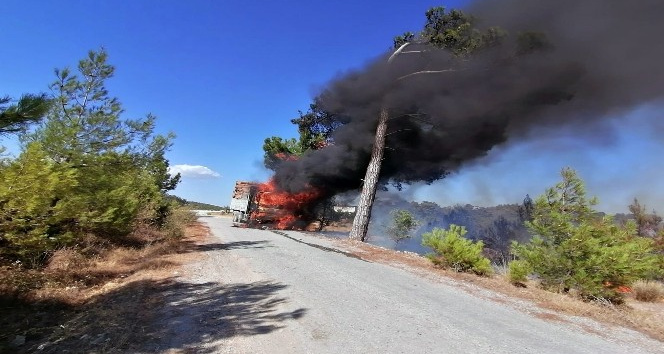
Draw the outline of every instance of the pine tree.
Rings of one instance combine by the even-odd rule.
[[[26,94],[21,97],[15,104],[10,104],[13,100],[9,97],[0,98],[0,134],[11,134],[23,131],[31,124],[39,122],[49,110],[50,103],[45,94],[36,95]]]
[[[428,256],[434,264],[450,267],[457,271],[468,271],[473,272],[479,275],[490,275],[493,271],[489,260],[482,255],[484,245],[482,241],[474,242],[464,237],[467,232],[465,227],[452,224],[448,230],[438,228],[434,228],[431,232],[423,234],[422,245],[429,247],[435,252]]]
[[[412,213],[407,210],[399,209],[391,211],[391,220],[390,224],[387,229],[387,231],[391,238],[397,243],[411,237],[412,231],[416,229],[419,225],[418,221]]]
[[[60,246],[69,244],[73,241],[78,209],[75,205],[76,201],[68,198],[77,185],[78,171],[73,169],[61,169],[48,158],[39,143],[33,143],[5,168],[0,171],[0,254],[24,261],[31,266],[38,264],[44,257],[48,251]]]
[[[123,109],[118,99],[110,96],[106,88],[106,80],[113,77],[114,67],[107,63],[107,54],[103,51],[92,51],[79,63],[76,74],[68,69],[56,70],[57,80],[51,87],[57,94],[45,121],[32,133],[23,137],[26,148],[19,158],[0,172],[3,183],[0,187],[0,228],[4,232],[0,244],[2,252],[20,259],[43,259],[55,247],[78,242],[86,235],[91,234],[111,240],[122,239],[132,230],[140,214],[160,225],[168,213],[169,203],[165,197],[165,192],[174,189],[179,180],[179,175],[170,176],[165,153],[172,144],[173,135],[154,135],[155,116],[149,115],[144,119],[122,119]]]
[[[598,203],[595,198],[588,199],[583,182],[572,169],[566,168],[561,171],[562,181],[536,199],[533,212],[533,220],[525,223],[534,236],[528,244],[513,244],[513,251],[520,260],[527,262],[544,287],[555,291],[566,292],[575,289],[583,298],[590,299],[602,298],[619,303],[623,299],[620,290],[639,279],[655,276],[658,272],[657,259],[652,247],[652,240],[637,236],[635,223],[631,222],[624,226],[617,225],[610,216],[600,217],[592,207]]]

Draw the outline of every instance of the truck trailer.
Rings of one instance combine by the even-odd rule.
[[[265,188],[261,188],[261,184],[244,181],[236,181],[235,187],[231,199],[230,208],[233,214],[233,226],[245,226],[259,224],[267,224],[275,222],[286,215],[287,211],[283,209],[281,205],[269,204],[271,191]]]
[[[230,208],[233,214],[233,225],[238,226],[241,224],[245,224],[248,222],[251,211],[250,207],[258,190],[258,186],[256,183],[240,181],[236,181],[230,204]]]

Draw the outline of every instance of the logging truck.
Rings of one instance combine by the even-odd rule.
[[[230,208],[233,214],[233,225],[236,226],[247,223],[251,212],[250,208],[257,192],[257,184],[250,182],[236,181],[230,204]]]
[[[279,205],[266,205],[265,202],[261,202],[262,199],[266,200],[270,198],[261,198],[271,192],[268,191],[261,191],[258,183],[242,181],[236,181],[235,187],[231,199],[230,208],[233,214],[233,226],[244,226],[254,224],[262,224],[274,222],[284,214],[285,210],[281,209]]]

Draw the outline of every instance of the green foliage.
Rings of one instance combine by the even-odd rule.
[[[288,139],[273,136],[265,139],[263,147],[264,153],[264,165],[269,169],[274,170],[279,163],[286,160],[294,159],[311,150],[317,150],[322,148],[332,141],[332,135],[335,129],[344,124],[344,118],[322,109],[315,99],[314,103],[310,104],[309,110],[305,113],[300,110],[299,117],[291,120],[291,123],[298,127],[299,139],[292,138]]]
[[[6,168],[0,170],[0,254],[22,260],[31,265],[38,263],[43,257],[45,251],[70,243],[73,239],[72,230],[75,226],[72,221],[75,216],[71,201],[63,200],[77,184],[77,171],[70,169],[62,169],[47,159],[46,155],[39,144],[31,144],[21,155]]]
[[[161,229],[167,238],[180,238],[184,237],[185,233],[185,229],[187,225],[194,223],[197,219],[196,215],[193,212],[186,208],[178,207],[173,206],[173,207],[169,209],[169,212]]]
[[[387,231],[391,238],[397,242],[399,242],[403,240],[411,237],[411,232],[418,227],[419,223],[415,217],[411,212],[401,209],[391,211],[391,220],[390,224],[387,229]]]
[[[616,225],[611,217],[598,217],[592,206],[596,204],[596,199],[588,199],[582,181],[572,169],[564,168],[561,173],[563,180],[534,201],[533,221],[525,223],[535,236],[528,244],[515,244],[513,250],[517,257],[529,264],[545,288],[557,291],[568,291],[573,289],[586,299],[601,298],[617,302],[621,302],[622,294],[618,291],[621,286],[627,286],[638,279],[652,277],[658,273],[657,258],[653,251],[652,240],[636,236],[636,227],[633,222],[623,226]]]
[[[151,141],[147,146],[142,153],[134,154],[134,158],[138,165],[143,167],[152,177],[158,188],[163,193],[174,190],[181,180],[181,174],[172,175],[168,172],[169,166],[169,162],[165,157],[165,153],[169,150],[172,145],[172,140],[176,137],[172,132],[165,136],[161,135],[153,136]]]
[[[17,133],[25,130],[29,124],[36,123],[42,119],[48,111],[50,106],[50,102],[44,94],[36,95],[26,94],[21,97],[16,104],[9,104],[12,100],[8,97],[0,98],[0,134],[13,133]]]
[[[299,142],[295,138],[285,139],[273,136],[265,139],[263,146],[264,154],[264,164],[266,168],[274,170],[280,162],[299,156],[302,152],[302,148]]]
[[[3,182],[0,188],[0,229],[3,233],[0,242],[0,252],[6,257],[28,261],[34,266],[58,246],[76,244],[90,234],[113,241],[120,241],[131,232],[141,217],[157,226],[163,226],[172,206],[164,197],[166,191],[174,189],[179,180],[179,175],[171,176],[168,172],[168,162],[163,155],[170,148],[173,135],[153,135],[155,118],[150,115],[141,120],[123,120],[121,103],[109,95],[104,82],[113,76],[114,68],[106,62],[106,52],[91,52],[78,64],[78,74],[74,74],[68,69],[56,70],[57,80],[51,87],[57,94],[44,123],[32,133],[23,137],[25,149],[18,159],[0,170],[0,177]]]
[[[299,111],[299,117],[291,120],[291,123],[298,127],[299,139],[300,145],[303,153],[309,150],[316,150],[321,148],[331,141],[333,132],[339,127],[345,123],[344,117],[332,113],[321,108],[316,98],[313,103],[309,105],[309,109],[306,113]]]
[[[67,68],[55,71],[57,79],[50,87],[56,94],[52,107],[44,124],[32,134],[23,140],[28,141],[39,141],[50,156],[57,162],[64,162],[84,165],[88,156],[94,158],[106,152],[120,152],[130,154],[136,158],[141,157],[145,158],[161,149],[169,147],[171,137],[163,137],[157,141],[152,140],[155,121],[155,116],[149,115],[144,119],[129,120],[120,118],[123,112],[121,104],[117,98],[110,96],[105,85],[107,80],[113,77],[115,68],[107,62],[107,53],[103,50],[98,52],[90,51],[87,57],[79,62],[77,75]]]
[[[467,14],[460,10],[453,9],[446,13],[445,7],[433,7],[426,12],[426,23],[424,29],[420,35],[423,41],[437,47],[449,49],[454,54],[462,57],[473,53],[483,48],[494,46],[499,43],[507,35],[504,31],[496,27],[491,27],[484,31],[478,29],[475,25],[476,19],[472,16]]]
[[[159,204],[161,199],[158,186],[148,172],[133,164],[129,156],[118,155],[109,153],[99,157],[94,166],[81,167],[77,187],[68,198],[77,201],[79,209],[78,220],[83,230],[111,239],[122,237],[131,231],[135,219],[142,206],[150,203]]]
[[[453,268],[456,271],[470,271],[480,275],[488,275],[492,273],[492,270],[489,259],[482,255],[483,245],[483,241],[473,242],[465,238],[466,231],[464,227],[451,224],[448,230],[438,228],[434,228],[431,232],[423,234],[423,245],[432,249],[434,253],[428,256],[434,264]]]
[[[509,267],[508,278],[512,284],[524,284],[527,280],[528,275],[532,273],[532,268],[529,263],[522,260],[514,260],[509,263]]]
[[[395,49],[399,48],[401,46],[406,43],[413,41],[415,37],[415,34],[409,31],[407,32],[406,32],[401,35],[395,36],[393,40],[393,45]]]

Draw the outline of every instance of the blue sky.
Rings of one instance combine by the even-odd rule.
[[[305,110],[319,87],[346,70],[357,68],[389,48],[394,34],[421,29],[427,8],[441,4],[430,1],[270,1],[140,1],[45,1],[5,0],[3,4],[3,17],[0,26],[4,41],[0,49],[0,95],[19,96],[23,93],[47,92],[54,68],[73,67],[91,49],[106,48],[117,75],[108,83],[109,92],[123,103],[128,119],[152,113],[158,117],[157,127],[160,132],[174,131],[178,137],[168,157],[172,165],[186,172],[175,194],[191,200],[227,206],[234,180],[264,180],[270,175],[262,166],[262,142],[268,136],[294,137],[296,133],[290,119],[296,117],[298,110]],[[648,105],[626,113],[629,124],[619,129],[613,140],[600,146],[580,147],[572,132],[562,135],[536,135],[528,141],[495,148],[487,159],[478,161],[433,186],[411,188],[403,196],[420,200],[432,200],[442,204],[469,203],[484,205],[517,202],[527,193],[537,195],[558,179],[558,172],[564,165],[576,168],[588,184],[591,193],[599,195],[606,210],[621,211],[636,196],[653,208],[658,208],[664,187],[658,166],[664,151],[660,136],[641,124],[644,119],[659,114],[661,107]],[[445,1],[447,7],[462,7],[465,1]],[[13,142],[5,140],[3,144],[12,148]]]

